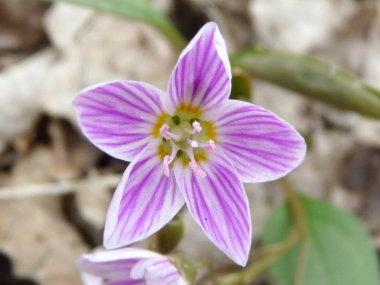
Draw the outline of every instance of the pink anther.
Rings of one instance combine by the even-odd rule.
[[[169,126],[167,124],[163,124],[161,128],[160,127],[160,132],[161,136],[168,140],[173,139],[177,141],[179,141],[181,138],[181,136],[173,133],[169,132]]]
[[[216,145],[215,147],[215,142],[211,139],[209,140],[208,140],[206,144],[205,149],[210,150],[211,150],[215,149]]]
[[[187,132],[191,134],[200,133],[202,130],[201,124],[197,121],[195,121],[192,123],[193,129],[191,130],[186,129]]]
[[[165,155],[163,161],[163,165],[164,173],[168,178],[170,174],[169,169],[169,163],[170,157],[169,155]]]
[[[206,177],[206,173],[201,169],[198,167],[196,162],[194,156],[192,148],[189,148],[185,150],[185,151],[190,159],[189,165],[192,170],[193,170],[195,174],[203,178]]]
[[[172,152],[170,156],[169,155],[165,155],[163,159],[163,165],[164,173],[168,178],[170,175],[169,166],[174,160],[176,156],[179,149],[176,145],[172,143]]]
[[[202,130],[201,124],[197,121],[195,121],[192,123],[193,129],[194,131],[200,133]]]
[[[195,161],[193,161],[189,162],[190,169],[191,168],[194,172],[194,173],[202,178],[206,177],[206,173],[200,168],[197,165]]]
[[[166,124],[165,124],[160,128],[160,132],[161,136],[162,136],[167,139],[170,140],[168,139],[172,139],[171,138],[168,131],[169,130],[169,126]]]
[[[201,144],[193,140],[187,139],[189,140],[185,140],[193,147],[198,147],[202,148],[206,150],[212,151],[216,146],[215,147],[215,142],[211,139],[206,142],[208,143],[202,144]]]

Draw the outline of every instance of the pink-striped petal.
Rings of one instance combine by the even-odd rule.
[[[101,84],[88,88],[81,92],[74,100],[74,105],[82,132],[86,135],[91,142],[103,151],[114,157],[131,162],[137,154],[142,151],[149,141],[152,136],[152,130],[158,118],[162,113],[162,101],[166,94],[154,86],[146,83],[130,81],[115,81]]]
[[[234,100],[229,100],[224,106],[207,114],[208,119],[213,120],[216,129],[218,146],[220,146],[233,163],[237,170],[242,181],[247,183],[271,181],[286,175],[300,164],[304,158],[306,150],[306,145],[302,136],[289,124],[268,111],[255,105],[246,102]]]
[[[86,285],[92,285],[103,284],[103,280],[122,281],[130,279],[130,273],[133,268],[141,259],[152,258],[156,257],[156,254],[152,252],[135,248],[126,248],[122,249],[105,251],[107,250],[98,250],[91,254],[82,255],[77,261],[77,266],[82,273],[82,278]],[[97,283],[92,283],[96,279]]]
[[[141,279],[145,280],[146,284],[153,285],[184,285],[189,283],[180,275],[178,270],[173,263],[163,256],[159,256],[148,260],[142,260],[137,263],[134,267],[131,272],[131,277],[135,279]]]
[[[81,271],[83,280],[86,285],[99,285],[103,284],[108,285],[154,285],[158,284],[167,285],[174,285],[187,284],[180,274],[178,270],[166,257],[151,251],[137,248],[125,248],[113,250],[98,250],[91,254],[82,255],[77,261],[77,266]]]
[[[172,113],[182,104],[198,107],[206,111],[219,105],[229,98],[231,87],[231,68],[227,52],[225,43],[216,24],[211,22],[204,25],[183,51],[180,56],[176,66],[170,78],[168,91],[169,95],[169,100],[167,100],[168,111]]]
[[[210,152],[206,162],[200,162],[199,167],[206,173],[206,177],[199,176],[180,160],[175,161],[174,171],[177,182],[184,197],[190,212],[194,218],[204,231],[209,239],[222,251],[235,262],[242,266],[246,265],[249,253],[251,241],[251,224],[248,200],[242,184],[233,165],[226,155],[222,151],[217,147]]]
[[[145,280],[140,279],[138,280],[126,280],[110,281],[103,284],[105,285],[148,285],[145,281]],[[93,285],[92,283],[91,285]]]
[[[122,179],[115,192],[108,211],[105,225],[104,238],[104,246],[109,249],[124,246],[146,238],[157,231],[172,219],[185,203],[177,186],[173,174],[168,177],[164,174],[164,169],[162,165],[162,160],[158,155],[158,151],[159,139],[153,139],[150,143],[127,168],[123,175]]]

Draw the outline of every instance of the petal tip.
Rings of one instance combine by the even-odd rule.
[[[242,267],[246,266],[248,262],[250,253],[252,236],[251,229],[251,223],[249,223],[250,230],[249,239],[243,241],[245,244],[243,249],[239,251],[238,251],[234,248],[230,248],[223,250],[222,251],[233,261],[238,265]]]
[[[229,258],[238,265],[242,267],[245,267],[247,264],[249,259],[250,247],[250,242],[249,245],[246,250],[247,251],[238,253],[238,252],[232,249],[221,249],[226,255]]]
[[[304,139],[300,133],[290,124],[269,111],[263,108],[250,103],[234,100],[230,100],[223,107],[225,110],[219,114],[212,113],[216,118],[216,125],[219,129],[219,144],[232,161],[238,172],[242,182],[247,183],[259,183],[271,181],[278,179],[288,174],[300,165],[305,158],[307,147]]]
[[[169,81],[168,90],[169,97],[168,102],[170,112],[174,112],[178,107],[182,103],[188,104],[200,107],[204,111],[206,111],[220,105],[227,100],[230,94],[232,74],[226,44],[215,22],[208,22],[202,27],[185,48],[180,55]]]

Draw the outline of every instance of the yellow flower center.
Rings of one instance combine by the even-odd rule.
[[[215,128],[211,122],[202,120],[202,113],[200,109],[193,106],[182,104],[177,109],[173,117],[165,113],[161,114],[157,119],[152,131],[154,137],[162,137],[162,142],[158,147],[158,154],[162,160],[165,175],[169,176],[169,167],[175,160],[180,159],[184,165],[189,165],[192,170],[198,175],[202,177],[206,176],[205,172],[198,167],[198,163],[207,160],[209,152],[213,150],[217,142]]]

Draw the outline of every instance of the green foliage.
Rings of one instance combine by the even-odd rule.
[[[148,0],[144,0],[45,0],[43,1],[58,2],[65,2],[92,8],[100,11],[118,15],[131,19],[145,22],[155,27],[171,40],[174,46],[180,50],[184,47],[185,41],[183,37],[169,20],[163,15],[155,10]]]
[[[379,285],[379,264],[370,237],[361,223],[351,214],[324,202],[311,199],[303,198],[302,202],[305,208],[309,234],[309,244],[306,267],[301,285],[350,285],[354,284],[361,285]],[[262,239],[265,245],[269,245],[283,240],[293,225],[292,216],[288,205],[283,205],[276,208],[267,222]],[[286,254],[279,259],[270,269],[272,275],[276,284],[293,284],[296,268],[299,250],[299,246],[296,246]]]
[[[366,116],[373,118],[380,119],[380,91],[363,83],[355,76],[346,72],[339,68],[328,64],[311,57],[266,49],[252,48],[235,54],[230,57],[233,66],[242,68],[253,76],[291,90],[307,97],[324,102],[339,108],[354,111]]]

